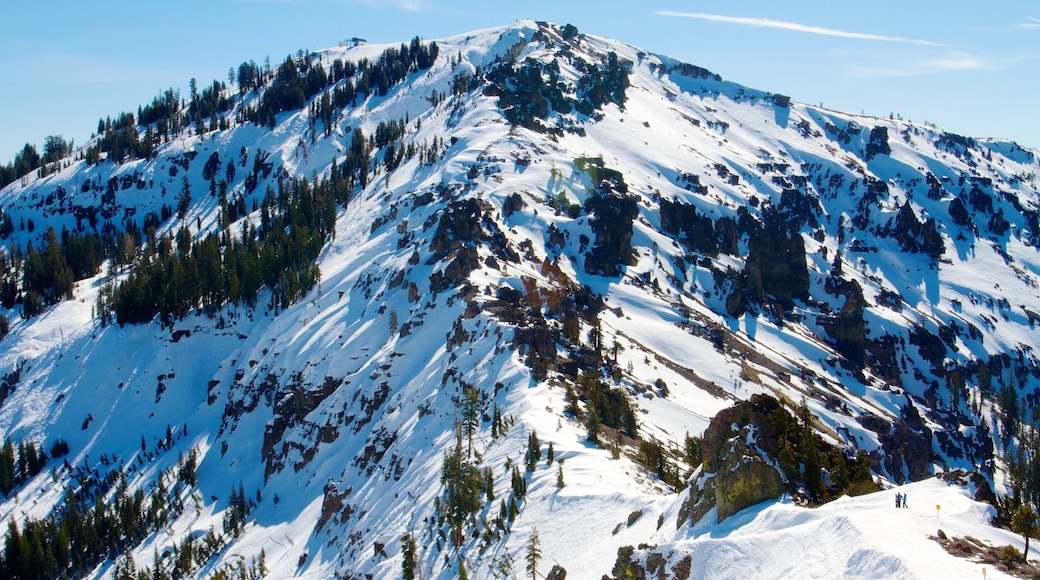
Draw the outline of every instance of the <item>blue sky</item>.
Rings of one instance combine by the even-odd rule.
[[[613,38],[710,69],[731,81],[839,110],[931,122],[947,130],[973,137],[1009,137],[1028,147],[1040,148],[1040,5],[1034,0],[1004,0],[992,3],[958,0],[875,0],[871,2],[747,1],[739,3],[711,0],[693,2],[540,0],[508,3],[435,0],[182,0],[177,2],[56,0],[45,2],[18,2],[5,6],[0,42],[0,69],[5,73],[0,98],[0,163],[9,162],[26,141],[41,148],[46,135],[60,134],[82,144],[96,127],[98,118],[137,108],[170,85],[186,91],[192,76],[202,85],[214,79],[226,79],[228,68],[250,59],[260,62],[267,56],[276,62],[299,49],[320,49],[354,36],[377,42],[402,42],[416,36],[431,39],[509,23],[520,18],[575,24],[582,32]]]

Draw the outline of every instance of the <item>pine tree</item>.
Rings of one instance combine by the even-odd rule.
[[[414,580],[417,563],[416,558],[416,543],[413,534],[410,532],[401,538],[402,549],[402,576],[403,580]]]
[[[1025,543],[1023,554],[1023,562],[1027,561],[1030,537],[1036,532],[1037,522],[1037,513],[1028,505],[1021,505],[1014,513],[1012,517],[1011,526],[1012,530],[1022,535]]]
[[[502,419],[500,411],[496,403],[494,407],[491,428],[491,433],[492,439],[497,439],[501,435],[503,435],[502,430]]]
[[[805,487],[810,496],[817,501],[823,498],[823,484],[821,472],[821,466],[818,448],[817,436],[813,428],[812,414],[803,398],[799,411],[800,426],[802,438],[801,443],[801,453],[805,471]]]
[[[177,199],[177,214],[179,219],[184,219],[190,206],[191,200],[191,191],[189,181],[187,175],[184,175],[182,182],[182,189]]]
[[[587,440],[594,444],[599,444],[600,426],[600,420],[595,408],[589,408],[586,414],[586,418]]]
[[[463,387],[463,394],[460,411],[463,430],[467,439],[467,457],[472,456],[472,445],[474,433],[480,428],[480,406],[479,393],[476,388],[468,386]]]
[[[578,406],[578,397],[574,389],[571,385],[568,385],[565,394],[565,402],[564,413],[573,417],[580,417],[580,410]]]
[[[534,471],[538,462],[541,458],[540,442],[536,431],[532,431],[529,436],[528,447],[525,456],[525,462],[527,471]]]
[[[538,563],[542,556],[540,545],[540,541],[537,528],[534,528],[529,538],[525,558],[527,563],[526,570],[531,576],[532,580],[537,580],[537,569]]]

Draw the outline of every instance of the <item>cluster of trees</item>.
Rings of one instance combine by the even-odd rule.
[[[392,47],[385,50],[374,63],[364,59],[358,65],[359,75],[356,87],[358,92],[368,95],[375,94],[379,96],[385,96],[390,88],[403,81],[410,74],[431,68],[439,53],[439,48],[435,41],[425,45],[418,37],[414,37],[409,45],[401,44],[399,48]]]
[[[241,115],[242,120],[272,127],[276,124],[275,115],[280,112],[300,109],[313,97],[331,85],[338,85],[330,93],[326,93],[316,105],[315,116],[321,118],[327,135],[333,122],[335,110],[343,108],[349,102],[356,102],[358,94],[385,96],[390,88],[405,80],[408,75],[431,67],[439,52],[436,42],[424,44],[416,36],[410,43],[386,49],[374,62],[364,59],[358,63],[337,59],[331,64],[332,74],[327,73],[320,62],[314,63],[309,52],[301,51],[294,57],[290,56],[276,69],[270,84],[263,93],[257,106],[244,109]],[[243,92],[259,86],[263,83],[264,74],[251,62],[240,65],[238,73],[239,87]]]
[[[63,229],[60,239],[52,227],[44,233],[44,246],[38,251],[30,244],[23,254],[15,248],[11,253],[0,256],[0,306],[9,309],[19,303],[23,305],[22,316],[29,317],[36,315],[47,306],[73,297],[73,283],[96,274],[106,254],[106,241],[96,233],[75,234]],[[109,246],[115,242],[110,240]]]
[[[0,578],[54,578],[83,577],[107,561],[113,563],[111,576],[119,580],[163,580],[188,577],[207,563],[227,545],[227,534],[237,536],[252,506],[241,483],[231,490],[223,534],[210,530],[203,535],[189,534],[173,546],[171,557],[154,552],[152,567],[137,568],[130,551],[147,537],[166,527],[184,512],[186,489],[194,486],[198,454],[193,449],[187,454],[181,454],[176,465],[161,472],[154,485],[131,492],[125,474],[115,468],[102,476],[88,467],[73,469],[67,462],[57,470],[68,470],[78,482],[78,487],[67,489],[62,504],[45,518],[9,522],[3,540],[3,552],[0,556]],[[7,440],[0,453],[0,478],[5,477],[13,465],[17,485],[40,472],[48,458],[37,451],[30,440],[18,444],[18,460],[14,461],[14,445]],[[214,578],[261,578],[267,572],[262,551],[259,557],[224,565],[214,570]],[[68,454],[68,443],[59,439],[50,447],[53,458]]]
[[[234,103],[233,99],[229,94],[225,83],[215,80],[199,92],[196,78],[189,80],[190,98],[186,103],[182,102],[179,91],[169,88],[154,97],[150,104],[138,107],[136,121],[139,126],[145,127],[145,137],[142,141],[146,155],[154,152],[154,148],[177,134],[187,126],[196,125],[199,133],[220,128],[226,128],[228,124],[224,114],[231,110]],[[98,135],[103,134],[107,123],[103,120],[99,122]],[[205,123],[206,118],[211,120],[208,128]],[[124,112],[123,116],[132,114]]]
[[[265,84],[264,76],[266,71],[254,62],[256,61],[251,61],[242,62],[237,69],[237,75],[233,67],[229,72],[229,82],[235,83],[237,79],[240,94],[244,95],[253,90]]]
[[[576,384],[577,389],[569,386],[565,397],[566,401],[565,413],[575,417],[584,419],[587,431],[587,439],[593,443],[601,443],[602,426],[610,427],[633,438],[637,436],[638,422],[633,408],[624,389],[605,385],[597,371],[582,371],[579,375]],[[578,405],[579,398],[584,400],[586,409],[583,414]]]
[[[430,533],[439,537],[433,548],[440,550],[450,537],[451,545],[458,548],[470,537],[482,539],[481,551],[508,532],[516,517],[528,491],[527,472],[535,471],[545,455],[546,467],[550,468],[555,460],[555,452],[551,441],[545,450],[536,432],[529,433],[524,460],[526,472],[510,459],[505,464],[510,473],[510,492],[504,497],[499,498],[499,511],[494,517],[480,516],[481,512],[490,510],[496,498],[493,473],[490,467],[479,468],[480,455],[466,450],[463,445],[464,438],[480,427],[479,397],[477,390],[466,386],[459,401],[458,439],[456,446],[444,456],[441,481],[445,492],[435,500],[435,513],[432,519]],[[401,538],[402,552],[402,578],[420,578],[422,557],[415,534],[409,533]],[[535,530],[529,540],[525,557],[528,574],[534,574],[541,557],[540,541]],[[503,417],[496,405],[491,423],[492,439],[505,436],[513,422],[511,418]],[[498,577],[513,577],[514,561],[506,555],[491,562],[491,570]],[[465,560],[460,556],[458,562],[459,577],[469,577]],[[558,464],[557,487],[563,487],[562,468]]]
[[[177,518],[184,508],[181,490],[187,484],[185,464],[194,453],[181,457],[176,466],[162,473],[150,490],[139,489],[131,494],[125,475],[114,470],[101,479],[89,474],[91,470],[84,470],[89,481],[81,481],[80,492],[67,489],[63,504],[49,516],[41,519],[27,518],[20,524],[13,519],[9,523],[4,539],[4,552],[0,560],[0,576],[8,578],[51,578],[84,576],[105,560],[115,560],[118,555],[140,543],[143,539]],[[157,576],[149,574],[148,578],[184,577],[195,568],[179,570],[176,557],[173,570],[168,570],[156,556]],[[82,493],[89,489],[95,493]]]
[[[878,490],[870,473],[871,459],[865,452],[859,450],[854,457],[848,457],[842,449],[826,444],[813,427],[813,416],[804,400],[797,410],[797,417],[792,415],[782,405],[769,414],[770,425],[775,429],[779,446],[778,457],[782,468],[790,481],[801,481],[806,491],[814,501],[829,501],[843,494],[857,495]],[[830,479],[825,483],[822,477],[822,469],[826,469]]]
[[[176,135],[183,127],[183,118],[181,114],[181,101],[179,92],[169,88],[152,99],[152,103],[138,108],[137,119],[140,124],[147,126],[154,125],[156,129],[156,136],[167,141],[172,135]],[[99,122],[99,134],[102,127],[102,122]]]
[[[251,208],[260,211],[260,227],[244,224],[241,231],[231,232],[231,225],[247,213],[245,198],[225,199],[226,182],[221,180],[221,230],[194,241],[186,225],[174,234],[156,235],[157,227],[172,216],[172,209],[164,206],[161,217],[153,212],[145,216],[144,232],[130,219],[123,232],[109,226],[99,233],[46,230],[40,250],[30,244],[23,253],[17,248],[0,256],[0,306],[9,309],[21,303],[23,317],[35,316],[48,306],[73,297],[74,282],[96,275],[104,259],[111,259],[115,267],[130,267],[130,278],[101,292],[96,311],[105,324],[115,319],[119,324],[148,322],[158,314],[166,325],[199,307],[214,309],[228,302],[253,307],[261,287],[272,288],[272,308],[284,308],[304,295],[320,278],[314,260],[333,232],[337,204],[346,204],[355,189],[367,185],[371,142],[360,130],[354,130],[352,142],[341,162],[334,162],[329,177],[312,184],[305,179],[280,180],[277,191],[269,188],[262,205]],[[218,154],[213,154],[203,169],[213,191],[222,165]],[[259,151],[250,177],[255,185],[260,175],[269,173],[266,157]],[[187,185],[178,197],[178,214],[184,217],[191,197]],[[14,226],[6,213],[0,219],[0,232],[10,233]],[[224,179],[234,179],[234,162],[229,158]],[[0,336],[7,327],[7,319],[0,317]]]
[[[15,154],[14,160],[6,165],[0,167],[0,188],[9,184],[41,166],[42,159],[35,147],[33,145],[26,143],[21,151]]]
[[[1000,420],[1005,426],[1005,441],[1017,434],[1017,445],[1013,451],[1008,453],[1008,488],[1011,492],[998,507],[1002,520],[1009,521],[1013,513],[1021,506],[1040,507],[1040,436],[1035,427],[1017,417],[1020,406],[1017,403],[1017,394],[1001,398],[1001,404],[1010,403],[1011,397],[1015,397],[1016,401],[1014,405],[1007,404],[1012,409],[1011,413],[1002,412]],[[1014,391],[1014,387],[1005,387],[1000,392]]]
[[[463,527],[471,516],[479,511],[485,505],[480,496],[486,496],[490,502],[494,499],[494,484],[490,469],[487,470],[487,474],[468,458],[461,446],[457,446],[445,454],[442,467],[441,483],[444,487],[444,501],[438,503],[437,517],[445,522],[449,528],[452,545],[457,547],[462,545],[466,537]]]
[[[328,76],[320,63],[312,64],[308,53],[299,60],[289,57],[279,66],[271,83],[264,92],[257,107],[252,108],[242,114],[245,120],[273,128],[275,124],[275,113],[300,109],[312,97],[329,84]]]
[[[510,492],[502,497],[496,492],[493,469],[489,466],[481,466],[482,456],[472,446],[474,434],[480,429],[483,415],[483,395],[477,388],[463,384],[457,403],[457,441],[455,446],[444,454],[441,477],[443,493],[434,499],[434,516],[429,520],[428,533],[434,549],[439,551],[448,546],[459,548],[470,538],[481,538],[481,551],[506,534],[518,514],[527,492],[526,473],[509,458],[505,468],[510,471]],[[415,535],[410,533],[401,538],[404,557],[402,572],[405,578],[415,578],[416,570],[423,558],[417,547]],[[491,414],[491,440],[506,436],[515,421],[510,417],[503,417],[496,405]],[[542,456],[541,443],[535,433],[530,433],[525,459],[528,471],[533,471]],[[498,514],[490,517],[496,499],[500,499]],[[548,450],[550,466],[555,456],[551,442]]]
[[[223,528],[225,533],[237,537],[241,534],[252,508],[252,503],[247,496],[243,484],[241,480],[237,488],[232,488],[229,498],[228,506],[225,512],[223,523]]]
[[[323,179],[312,185],[306,178],[279,181],[277,192],[269,188],[261,207],[260,227],[255,229],[247,220],[238,234],[230,230],[230,220],[222,216],[220,221],[226,228],[195,241],[185,225],[174,235],[150,236],[141,257],[132,265],[129,276],[118,285],[102,293],[98,306],[98,314],[106,324],[113,315],[119,324],[150,322],[158,315],[163,325],[169,325],[199,307],[214,312],[227,302],[254,308],[261,286],[272,290],[271,308],[284,308],[298,300],[317,282],[321,275],[314,260],[334,230],[337,202],[349,197],[349,181],[336,170],[332,179]]]
[[[37,169],[41,170],[41,177],[47,173],[48,164],[57,163],[72,153],[73,144],[65,139],[60,135],[50,135],[45,140],[42,157],[33,144],[26,143],[20,152],[16,153],[13,161],[5,165],[0,165],[0,188],[7,185]]]
[[[16,447],[10,439],[6,439],[0,450],[0,492],[7,496],[18,486],[39,473],[48,461],[47,455],[41,451],[37,451],[35,443],[31,440],[21,440]]]
[[[233,100],[229,98],[226,85],[222,82],[214,80],[211,85],[202,89],[201,94],[197,90],[196,81],[193,77],[190,81],[190,101],[187,109],[188,123],[194,123],[201,127],[206,119],[214,120],[222,117],[223,113],[230,111],[233,105]]]
[[[86,162],[94,164],[100,162],[102,154],[107,154],[107,160],[116,163],[121,163],[129,159],[149,159],[154,157],[159,140],[158,135],[152,127],[148,126],[143,137],[138,132],[137,124],[133,112],[123,112],[116,119],[108,118],[99,121],[97,133],[98,137],[94,144],[87,149],[85,156]]]

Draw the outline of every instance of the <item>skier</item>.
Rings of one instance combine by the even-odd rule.
[[[895,507],[898,508],[900,507],[903,497],[901,493],[897,492],[895,496]]]
[[[902,508],[907,508],[907,494],[903,494],[902,497]]]

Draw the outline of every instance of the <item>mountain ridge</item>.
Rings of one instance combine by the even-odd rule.
[[[12,388],[0,407],[0,426],[7,437],[71,442],[70,467],[58,469],[58,487],[37,475],[0,506],[4,519],[47,517],[65,498],[61,488],[88,490],[94,480],[82,472],[124,472],[129,490],[155,490],[162,470],[193,475],[175,493],[196,505],[129,548],[136,563],[172,568],[186,541],[232,514],[228,473],[248,484],[248,521],[194,571],[205,575],[264,551],[271,576],[391,577],[401,569],[401,537],[418,536],[424,577],[457,574],[458,557],[486,577],[510,555],[518,564],[531,528],[552,537],[553,557],[573,574],[599,576],[622,545],[694,537],[697,522],[676,521],[686,495],[640,465],[639,441],[661,443],[677,476],[696,466],[682,463],[683,430],[695,436],[728,404],[761,392],[807,402],[826,441],[873,454],[875,477],[888,484],[920,479],[945,468],[980,469],[999,491],[1008,466],[996,451],[1007,438],[993,377],[1017,382],[1015,404],[1026,406],[1038,380],[1034,355],[1037,257],[1035,154],[1008,142],[969,139],[908,122],[834,113],[735,85],[707,71],[564,27],[527,21],[444,39],[430,68],[342,110],[328,127],[316,117],[321,98],[346,81],[327,84],[301,108],[276,113],[273,130],[247,121],[198,135],[190,128],[158,146],[153,159],[78,161],[57,173],[12,184],[0,193],[5,214],[59,229],[87,225],[90,207],[105,221],[161,212],[185,183],[193,194],[183,216],[162,220],[155,232],[173,237],[186,226],[193,242],[262,224],[259,200],[295,177],[317,181],[343,164],[356,133],[376,137],[380,124],[405,120],[402,135],[368,151],[365,177],[337,207],[333,236],[316,256],[322,278],[295,303],[281,305],[265,287],[255,308],[227,301],[160,324],[102,324],[95,318],[98,300],[131,266],[111,266],[76,285],[75,297],[14,323],[0,350]],[[464,519],[477,536],[459,542],[448,524],[433,523],[460,414],[469,395],[478,406],[475,444],[495,490],[520,512],[496,529],[499,504],[487,499]],[[581,388],[585,412],[596,405],[581,377],[594,375],[609,398],[622,391],[639,428],[626,427],[622,412],[608,425],[620,443],[589,444],[585,421],[568,412],[568,387]],[[534,434],[553,443],[564,488],[551,468],[514,474]],[[203,193],[217,182],[202,165],[215,154],[236,167],[224,197]],[[393,44],[317,52],[321,65],[342,57],[375,62]],[[241,196],[248,211],[233,226],[221,227],[221,198]],[[123,550],[113,550],[85,575],[114,575]],[[245,93],[226,115],[261,106],[265,89]],[[15,228],[9,240],[44,245],[42,234]],[[514,425],[494,437],[496,410]],[[582,524],[594,528],[570,541],[565,533]]]

